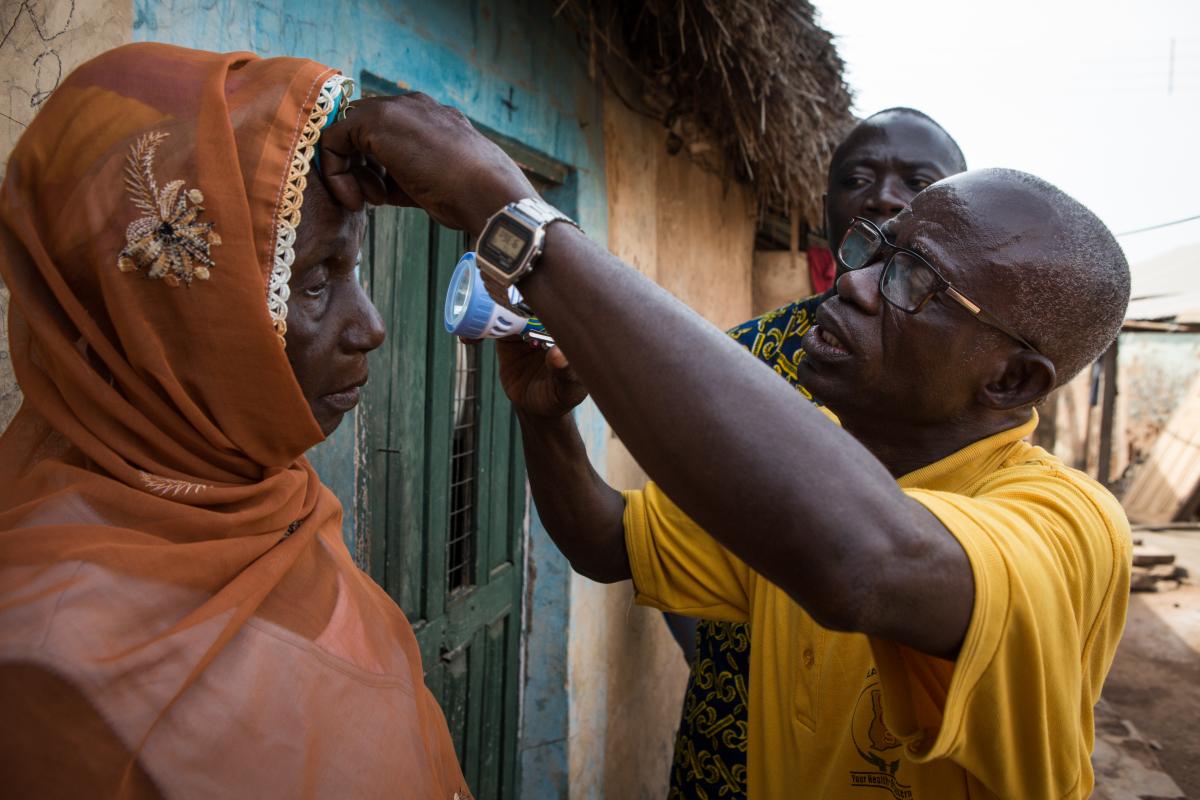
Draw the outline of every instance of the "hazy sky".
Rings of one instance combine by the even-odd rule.
[[[821,24],[835,35],[860,116],[894,105],[914,106],[936,118],[960,143],[971,167],[1006,166],[1032,172],[1058,185],[1095,210],[1116,233],[1200,214],[1200,0],[1142,0],[1136,3],[1009,0],[988,3],[959,0],[912,0],[900,3],[865,0],[815,0]],[[1177,246],[1200,242],[1199,220],[1156,231],[1119,238],[1134,263]],[[1173,78],[1171,67],[1171,39],[1175,40]]]

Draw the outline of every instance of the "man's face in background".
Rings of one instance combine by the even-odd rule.
[[[853,217],[865,217],[880,226],[908,205],[916,194],[937,181],[966,169],[965,161],[957,145],[947,133],[930,120],[908,111],[885,111],[868,118],[858,124],[836,150],[831,163],[825,203],[828,244],[834,254]],[[835,258],[839,276],[845,270]]]

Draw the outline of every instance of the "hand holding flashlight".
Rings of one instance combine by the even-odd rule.
[[[522,299],[515,286],[507,288],[507,303],[497,302],[490,292],[474,262],[474,253],[467,253],[460,260],[451,279],[446,298],[444,325],[448,332],[468,341],[477,341],[486,338],[496,338],[502,385],[518,412],[542,418],[558,418],[564,416],[587,396],[587,391],[571,369],[565,356],[535,317],[524,315]]]
[[[543,419],[559,419],[567,416],[571,410],[587,397],[587,390],[578,378],[559,347],[543,348],[534,347],[520,339],[498,339],[496,343],[500,382],[518,414]]]

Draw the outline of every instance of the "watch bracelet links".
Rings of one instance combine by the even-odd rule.
[[[554,222],[563,221],[582,231],[579,223],[541,198],[536,196],[524,198],[512,204],[513,208],[532,220],[537,226],[544,227]]]

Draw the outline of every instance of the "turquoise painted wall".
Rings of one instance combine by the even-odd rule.
[[[572,184],[556,202],[572,209],[591,236],[602,243],[608,240],[600,92],[587,76],[585,61],[570,27],[551,17],[553,5],[545,0],[337,2],[310,0],[134,0],[133,40],[168,42],[213,51],[249,50],[265,56],[286,55],[313,58],[358,79],[365,70],[460,108],[468,117],[574,168]],[[570,570],[531,509],[527,629],[524,656],[528,676],[523,689],[519,796],[527,798],[567,797],[569,712],[567,685],[567,629]],[[352,543],[356,420],[347,420],[332,438],[311,452],[312,461],[347,508],[344,536]],[[605,424],[594,410],[579,415],[594,463],[603,471]]]

